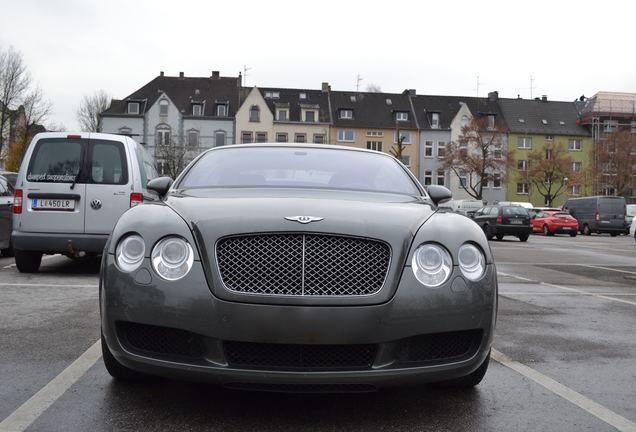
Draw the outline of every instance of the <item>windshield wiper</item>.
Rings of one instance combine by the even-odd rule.
[[[79,171],[75,177],[71,185],[70,184],[70,189],[73,190],[76,184],[79,179],[81,172],[81,170]]]

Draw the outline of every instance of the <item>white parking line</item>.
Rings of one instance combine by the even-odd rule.
[[[44,387],[0,423],[0,432],[22,432],[27,428],[45,411],[91,368],[101,356],[101,349],[100,340],[98,340],[78,358]]]
[[[594,297],[617,302],[628,304],[636,307],[636,302],[630,301],[608,296],[603,294],[594,293],[581,290],[574,288],[538,281],[519,276],[514,275],[501,272],[497,272],[499,275],[537,284],[541,285],[555,288],[587,295]]]
[[[0,283],[0,286],[9,286],[9,287],[13,286],[18,287],[52,287],[85,288],[97,288],[100,286],[97,284],[53,284],[31,283],[24,283],[14,282],[12,283]]]
[[[55,254],[53,255],[46,255],[42,257],[42,260],[46,260],[61,256],[61,254]],[[17,265],[14,263],[3,267],[3,269],[7,269],[15,267]]]
[[[552,292],[530,291],[499,291],[499,295],[526,295],[541,296],[548,295],[561,296],[592,296],[601,295],[632,296],[636,296],[636,293],[622,293],[618,292],[606,293],[596,293],[592,292],[588,293],[566,292]]]
[[[576,264],[576,265],[584,267],[600,269],[606,270],[623,273],[629,274],[636,275],[636,272],[623,270],[619,269],[594,265],[582,264]]]
[[[524,376],[564,399],[575,405],[622,432],[636,432],[636,423],[633,422],[575,391],[553,379],[525,365],[515,361],[497,350],[493,349],[491,355],[494,360]]]

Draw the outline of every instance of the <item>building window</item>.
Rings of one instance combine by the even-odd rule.
[[[288,134],[286,133],[277,133],[276,136],[276,142],[280,142],[283,143],[288,142]]]
[[[241,137],[241,143],[252,143],[252,132],[242,132]]]
[[[284,109],[278,109],[277,112],[277,121],[287,121],[288,119],[288,110]]]
[[[308,99],[307,98],[306,92],[305,94],[304,92],[299,94],[299,99],[304,100]]]
[[[339,130],[338,133],[338,141],[340,141],[353,142],[355,138],[354,131],[352,130]]]
[[[127,105],[127,110],[128,114],[135,114],[135,115],[139,114],[139,103],[137,102],[129,102]]]
[[[610,133],[615,131],[618,127],[618,121],[616,120],[604,120],[603,125],[604,129],[602,130],[606,133]]]
[[[553,151],[552,149],[546,149],[545,152],[545,156],[546,160],[550,160],[552,159]]]
[[[265,98],[267,98],[278,99],[280,96],[280,92],[276,91],[266,91],[265,94]]]
[[[528,194],[528,184],[526,183],[517,183],[517,194],[521,194],[526,195]]]
[[[580,195],[581,193],[581,186],[579,185],[572,185],[571,192],[572,195]]]
[[[573,151],[580,151],[581,149],[581,140],[579,139],[570,139],[568,142],[568,150]]]
[[[169,103],[167,100],[164,99],[159,102],[159,114],[162,116],[166,116],[168,115]]]
[[[382,131],[367,131],[366,134],[367,137],[382,137],[384,136],[384,132]]]
[[[469,126],[468,125],[470,121],[469,117],[465,115],[463,115],[460,122],[460,126],[463,128],[467,126]]]
[[[353,117],[353,110],[347,109],[341,109],[339,112],[339,118],[342,119],[352,119]]]
[[[218,104],[216,108],[216,115],[220,117],[225,117],[228,115],[228,111],[227,106],[226,104]]]
[[[493,114],[489,115],[488,116],[488,128],[489,130],[493,130],[495,127],[495,115],[491,115]]]
[[[408,113],[406,112],[396,112],[396,121],[408,121]]]
[[[440,158],[444,158],[446,154],[446,143],[443,141],[439,141],[437,144],[437,157]]]
[[[305,143],[306,141],[306,134],[302,133],[296,133],[294,137],[294,142],[297,143]]]
[[[432,171],[430,170],[425,170],[424,173],[424,184],[425,186],[433,184],[432,183]]]
[[[257,105],[253,105],[250,109],[249,114],[249,121],[252,122],[259,122],[260,120],[260,109]]]
[[[219,131],[215,133],[215,146],[225,146],[226,144],[226,136],[225,132],[221,131]]]
[[[315,116],[316,118],[316,112],[312,110],[310,111],[305,111],[305,117],[304,121],[307,122],[314,122],[316,121]]]
[[[411,144],[411,133],[407,131],[400,131],[400,137],[402,140],[402,144]],[[394,137],[394,142],[397,143],[397,132]]]
[[[439,117],[439,113],[432,113],[431,116],[431,127],[432,129],[436,129],[440,128]]]
[[[366,148],[370,150],[379,151],[383,151],[383,145],[382,141],[367,141],[366,144]]]
[[[425,148],[424,156],[427,157],[433,157],[433,141],[425,141]]]
[[[256,132],[255,135],[255,139],[257,143],[263,143],[267,142],[267,132]]]
[[[165,145],[169,145],[171,141],[171,131],[169,127],[162,126],[164,127],[159,127],[156,132],[156,145],[160,146]]]
[[[317,144],[324,144],[324,134],[314,134],[313,137],[313,142]]]
[[[518,160],[517,163],[517,170],[520,171],[527,171],[528,165],[527,160]]]
[[[502,184],[501,183],[501,174],[497,173],[496,172],[493,176],[493,187],[496,188],[501,188]]]
[[[445,186],[445,174],[443,170],[438,170],[437,173],[437,185]]]
[[[400,160],[405,166],[410,168],[411,165],[410,162],[411,159],[409,155],[404,155],[402,156],[401,156]]]
[[[189,132],[188,130],[188,146],[192,146],[193,147],[198,146],[199,142],[199,135],[198,131],[194,130],[190,130]]]
[[[575,172],[581,172],[582,170],[582,162],[578,161],[576,161],[572,163],[572,171]]]
[[[500,143],[496,143],[493,150],[493,158],[497,160],[501,160],[503,157],[503,155]]]
[[[192,107],[192,115],[195,116],[201,116],[202,114],[202,105],[200,104],[193,104]]]
[[[466,172],[465,171],[461,171],[459,175],[459,179],[460,185],[461,187],[466,188],[468,184],[468,177]]]
[[[636,134],[636,121],[632,121],[631,124],[631,132],[632,134]]]
[[[521,149],[531,149],[532,147],[532,138],[530,137],[519,137],[518,140],[518,148]]]

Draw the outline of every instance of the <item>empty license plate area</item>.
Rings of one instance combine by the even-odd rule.
[[[68,211],[73,211],[75,208],[75,199],[48,199],[36,198],[32,200],[32,204],[31,208],[35,211],[47,210]]]
[[[509,223],[512,224],[516,225],[520,225],[524,222],[523,221],[522,219],[509,219]]]

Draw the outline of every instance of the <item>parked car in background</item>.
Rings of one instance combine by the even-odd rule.
[[[532,209],[528,209],[529,213],[531,217],[541,212],[547,211],[552,212],[559,212],[563,210],[559,208],[549,207],[533,207]]]
[[[567,201],[563,207],[566,210],[578,221],[579,229],[582,234],[589,235],[592,233],[608,233],[613,237],[625,232],[625,227],[626,205],[624,197],[601,196],[592,196],[594,197],[572,198]]]
[[[518,202],[502,201],[498,203],[497,204],[497,205],[502,206],[520,206],[525,208],[529,210],[535,207],[529,202]]]
[[[15,190],[16,179],[17,180],[18,173],[9,171],[0,170],[0,176],[3,176],[11,185]]]
[[[13,251],[11,242],[12,222],[12,209],[14,197],[14,189],[10,181],[4,176],[0,175],[0,251],[3,256],[13,256]]]
[[[499,240],[503,239],[505,235],[512,236],[516,236],[523,242],[527,241],[532,231],[532,227],[528,211],[525,207],[516,205],[498,205],[494,206],[486,206],[476,212],[473,219],[483,230],[488,240],[491,240],[494,236]]]
[[[626,235],[630,235],[631,231],[631,227],[635,218],[636,218],[636,204],[630,204],[626,205],[626,215],[625,219],[626,231]]]
[[[210,381],[229,387],[258,390],[303,391],[317,387],[325,391],[369,391],[378,387],[442,381],[451,386],[470,387],[480,383],[488,366],[497,308],[497,275],[490,248],[482,232],[471,220],[451,212],[437,212],[437,204],[452,197],[449,190],[441,186],[422,187],[408,170],[389,154],[338,146],[299,144],[253,144],[217,147],[194,159],[171,187],[172,179],[158,178],[147,185],[162,198],[157,204],[133,207],[120,218],[108,242],[102,265],[100,289],[103,362],[111,376],[123,380],[152,375]]]
[[[71,256],[80,256],[84,254],[101,254],[111,231],[122,213],[143,201],[147,180],[157,176],[152,161],[144,148],[129,137],[111,134],[51,132],[36,134],[25,154],[16,183],[12,239],[17,269],[21,272],[36,272],[40,265],[42,254],[61,253]]]
[[[572,237],[576,236],[579,228],[577,220],[568,213],[560,211],[541,211],[531,217],[531,221],[533,228],[533,232],[541,232],[545,235],[551,236],[557,234],[568,234]]]
[[[461,214],[469,217],[473,216],[475,212],[484,206],[484,202],[479,200],[463,199],[461,200],[452,200],[446,203],[441,203],[439,207],[450,208],[454,211],[453,212]]]

